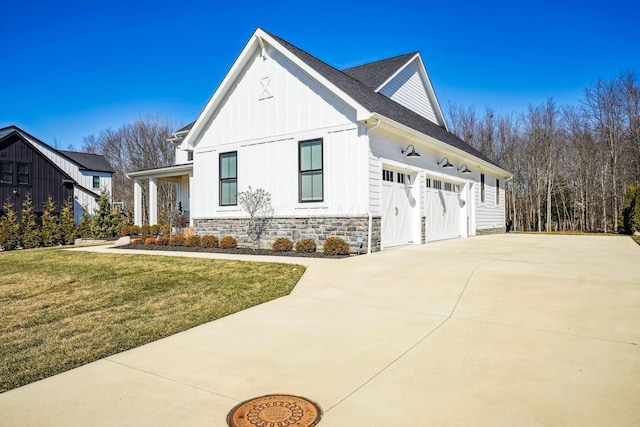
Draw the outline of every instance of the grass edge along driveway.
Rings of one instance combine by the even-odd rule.
[[[0,252],[0,383],[0,393],[153,341],[268,301],[289,294],[306,269],[299,265],[142,255],[100,254],[52,249]]]

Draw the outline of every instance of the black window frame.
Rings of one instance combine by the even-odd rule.
[[[308,140],[299,141],[298,146],[298,197],[299,203],[317,203],[325,201],[324,200],[324,142],[322,137]],[[318,173],[316,172],[320,172],[321,180],[321,193],[320,198],[316,198],[309,200],[303,200],[303,196],[302,192],[303,188],[302,184],[303,176],[306,174]],[[320,142],[320,151],[321,155],[320,162],[320,169],[302,169],[302,147],[312,143],[316,143]]]
[[[93,175],[92,178],[92,188],[95,189],[100,189],[100,176],[96,175]],[[96,179],[98,184],[96,187]]]
[[[14,185],[14,179],[15,181],[14,172],[14,165],[15,163],[11,161],[0,161],[0,185]],[[9,165],[11,170],[9,172],[5,172],[4,165]],[[9,176],[10,174],[11,180],[10,182],[6,182],[6,180],[4,180],[4,176]]]
[[[220,153],[219,156],[219,206],[237,206],[237,202],[238,188],[237,184],[238,178],[238,151],[230,151],[228,152]],[[223,178],[222,173],[222,163],[224,158],[235,156],[235,175]],[[235,202],[232,203],[228,202],[227,203],[223,202],[223,184],[234,182],[236,185],[235,190]]]
[[[480,175],[480,203],[486,203],[485,194],[485,176],[482,172]]]
[[[496,206],[500,206],[500,180],[496,178]]]
[[[25,186],[29,186],[31,182],[30,180],[31,174],[31,164],[28,162],[16,162],[15,173],[15,179],[16,185]],[[20,165],[28,167],[27,168],[26,178],[26,182],[21,182],[20,177],[26,175],[20,173]]]

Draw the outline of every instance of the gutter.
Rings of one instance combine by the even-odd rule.
[[[447,150],[453,152],[459,157],[467,160],[469,163],[473,162],[484,168],[497,172],[504,177],[512,176],[512,173],[451,145],[438,140],[435,138],[417,131],[405,125],[378,113],[373,112],[370,117],[380,121],[384,121],[386,125],[399,131],[419,139],[439,151]]]

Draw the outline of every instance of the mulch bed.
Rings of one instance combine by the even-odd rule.
[[[127,244],[129,245],[118,246],[114,249],[132,249],[136,250],[190,252],[213,253],[239,254],[248,255],[259,255],[297,257],[322,258],[333,259],[339,259],[348,257],[352,255],[329,255],[322,252],[317,252],[307,253],[291,251],[283,252],[278,252],[268,249],[255,249],[241,247],[233,249],[207,248],[197,247],[153,245],[139,245]]]

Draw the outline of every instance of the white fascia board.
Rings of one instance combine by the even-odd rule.
[[[224,96],[238,77],[244,67],[248,62],[251,56],[250,54],[254,51],[259,44],[257,39],[259,28],[251,37],[213,94],[180,145],[180,149],[187,151],[192,151],[195,147],[195,142],[204,130],[204,127],[219,105]]]
[[[251,57],[252,53],[257,49],[263,52],[269,52],[265,43],[274,48],[298,67],[308,74],[346,103],[356,109],[357,121],[364,120],[370,117],[371,112],[365,108],[305,63],[261,29],[259,27],[251,37],[243,49],[227,74],[212,96],[181,144],[180,149],[188,151],[195,149],[194,142],[201,134],[212,115]]]
[[[420,54],[421,53],[417,53],[417,59],[418,69],[424,82],[426,83],[428,95],[431,98],[435,108],[435,113],[440,121],[447,131],[450,131],[447,124],[434,88],[433,88],[425,66]]]
[[[365,120],[370,117],[371,112],[356,101],[328,80],[323,76],[300,59],[265,32],[258,28],[253,38],[256,38],[260,37],[270,45],[276,48],[280,53],[322,85],[337,96],[341,100],[356,110],[357,121]]]
[[[142,179],[151,178],[149,177],[157,178],[168,177],[178,175],[186,175],[192,172],[193,168],[193,164],[187,164],[183,165],[180,165],[162,168],[130,172],[126,174],[127,178],[132,179],[137,178]]]
[[[373,91],[378,92],[379,92],[391,81],[407,67],[415,58],[419,56],[419,53],[415,53],[417,54],[415,55],[410,59],[401,67],[378,87]]]
[[[449,130],[437,97],[421,57],[420,53],[418,52],[401,67],[374,91],[379,93],[384,87],[413,62],[415,61],[422,80],[426,86],[425,88],[428,96],[434,105],[434,112],[439,122],[444,126],[447,131]]]
[[[506,179],[514,174],[503,169],[488,162],[430,136],[417,131],[407,126],[377,113],[373,113],[370,118],[379,120],[381,125],[386,128],[397,133],[408,135],[419,141],[419,142],[440,152],[446,157],[448,152],[466,162],[480,166],[484,169],[489,170],[497,175]]]

